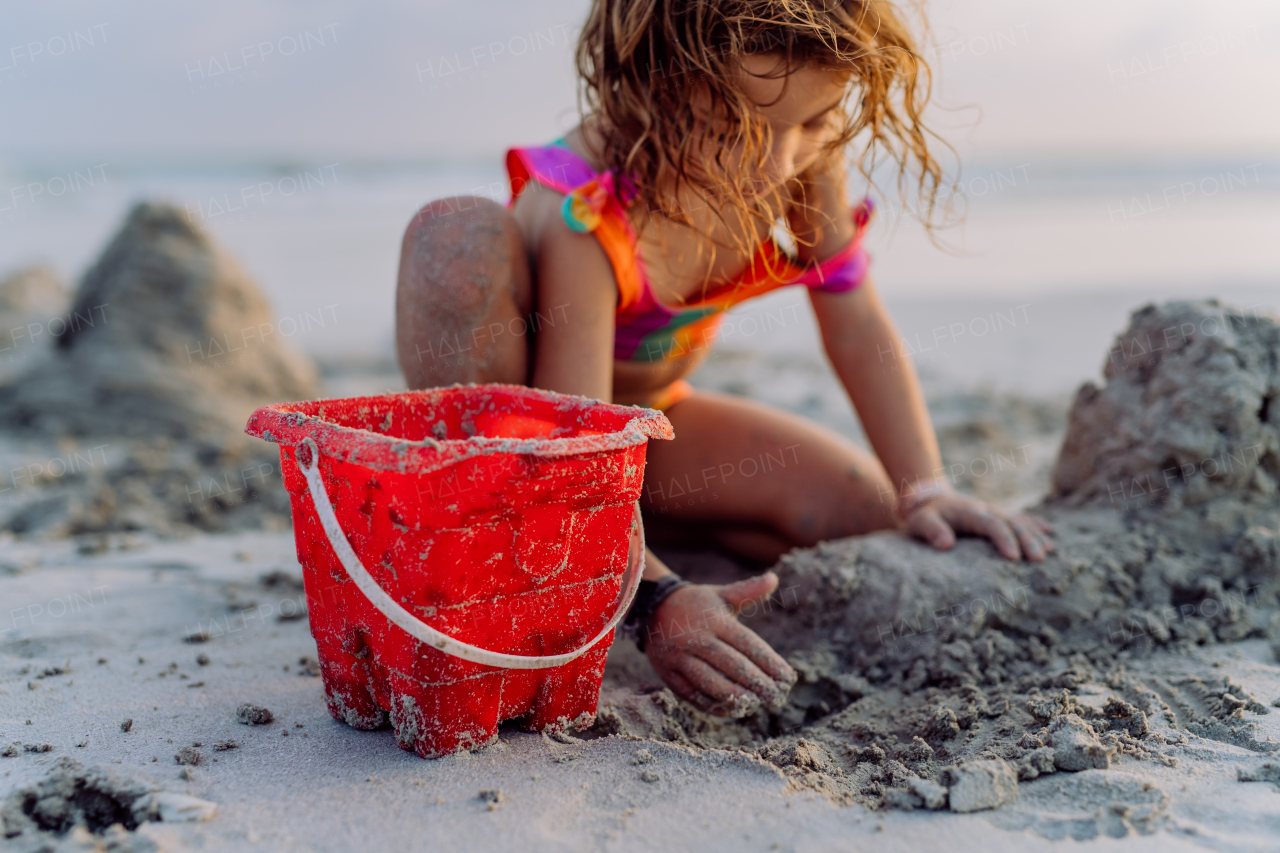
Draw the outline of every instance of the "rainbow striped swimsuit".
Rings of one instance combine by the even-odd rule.
[[[625,211],[635,193],[627,179],[616,179],[612,173],[598,173],[560,140],[550,146],[510,149],[506,159],[513,204],[530,179],[565,195],[561,213],[572,230],[595,234],[611,263],[619,290],[614,351],[615,360],[648,363],[678,358],[711,345],[729,307],[784,286],[801,285],[830,293],[851,292],[865,280],[870,259],[861,244],[874,208],[870,198],[864,199],[853,211],[856,234],[839,253],[820,264],[799,265],[770,237],[750,263],[735,279],[701,298],[678,307],[665,306],[656,298],[636,248],[637,238]]]

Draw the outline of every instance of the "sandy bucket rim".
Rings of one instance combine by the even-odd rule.
[[[248,418],[245,433],[285,446],[297,447],[306,437],[314,440],[322,455],[381,471],[404,473],[429,473],[477,457],[498,453],[528,455],[552,459],[625,449],[655,439],[674,439],[674,431],[663,412],[643,407],[618,405],[586,397],[503,383],[472,383],[377,395],[276,403],[260,407]],[[571,414],[591,410],[634,415],[619,429],[596,435],[528,439],[473,437],[462,439],[402,439],[359,427],[341,425],[301,410],[324,404],[374,405],[409,399],[427,405],[437,398],[463,389],[494,392],[542,399]]]

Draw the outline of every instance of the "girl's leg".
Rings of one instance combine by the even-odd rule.
[[[896,493],[880,462],[836,434],[807,420],[747,400],[713,393],[701,392],[674,405],[667,413],[676,434],[674,441],[649,443],[642,504],[659,529],[665,520],[679,526],[697,525],[710,533],[719,544],[750,559],[770,563],[790,548],[896,526]]]
[[[414,216],[403,237],[396,301],[396,333],[399,364],[410,389],[474,382],[527,383],[531,366],[531,333],[527,321],[534,304],[531,271],[521,232],[509,210],[490,200],[472,197],[456,197],[428,203]]]

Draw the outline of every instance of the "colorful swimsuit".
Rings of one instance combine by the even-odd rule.
[[[839,253],[819,264],[799,265],[770,237],[751,262],[737,277],[702,297],[673,309],[657,300],[636,248],[637,238],[625,209],[636,193],[627,179],[616,179],[611,172],[599,173],[560,140],[550,146],[512,149],[506,155],[513,204],[530,179],[565,195],[561,211],[571,230],[594,233],[610,261],[619,288],[614,351],[615,360],[649,363],[682,357],[713,342],[727,308],[783,286],[802,285],[829,293],[843,293],[857,288],[866,277],[869,259],[861,244],[874,207],[868,197],[854,209],[855,236]],[[690,387],[681,380],[662,397],[686,397]],[[675,399],[661,399],[666,406],[674,404]]]

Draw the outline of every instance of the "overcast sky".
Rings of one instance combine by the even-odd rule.
[[[491,156],[508,146],[552,139],[576,121],[571,49],[588,4],[583,0],[386,0],[360,3],[331,0],[236,0],[218,3],[140,2],[4,2],[0,28],[0,155],[15,159],[90,155],[194,159],[232,156],[408,158],[461,155]],[[1272,0],[1080,0],[1071,3],[1001,0],[944,0],[928,6],[938,48],[930,52],[939,71],[938,105],[974,108],[934,115],[965,154],[987,157],[1066,155],[1189,157],[1258,154],[1273,159],[1280,146],[1280,4]]]

